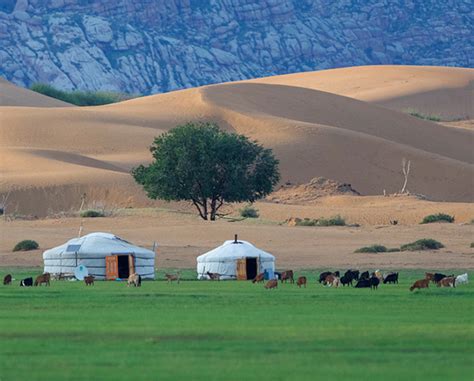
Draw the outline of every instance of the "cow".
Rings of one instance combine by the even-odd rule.
[[[355,284],[355,288],[371,288],[371,283],[369,279],[361,279],[363,278],[359,279],[356,285]]]
[[[84,281],[86,286],[90,285],[94,285],[94,283],[95,277],[93,275],[89,275],[84,277]]]
[[[306,289],[307,281],[307,277],[305,276],[301,276],[297,278],[297,282],[296,283],[299,288],[301,288],[301,286],[304,286]]]
[[[289,280],[291,284],[294,284],[294,275],[293,270],[287,270],[281,273],[281,283],[285,282],[285,283]]]
[[[260,273],[258,274],[257,274],[255,278],[252,281],[253,284],[258,283],[263,282],[265,277],[265,273]]]
[[[141,277],[139,274],[133,273],[128,278],[127,282],[127,286],[130,287],[130,285],[134,285],[134,287],[141,287]]]
[[[340,279],[340,281],[343,286],[348,285],[348,286],[352,286],[353,279],[352,278],[350,275],[343,275]]]
[[[220,274],[216,273],[210,273],[209,271],[205,274],[207,274],[210,280],[218,280],[219,282],[220,278]]]
[[[440,280],[437,284],[438,287],[451,287],[455,288],[455,281],[456,279],[452,276],[448,276],[450,277],[446,277]]]
[[[368,271],[366,271],[360,274],[360,278],[358,279],[363,279],[368,280],[370,277],[370,275]]]
[[[3,280],[3,284],[6,285],[11,285],[12,281],[12,276],[11,274],[7,274],[4,278]]]
[[[377,289],[379,284],[380,284],[380,280],[379,277],[376,276],[374,272],[374,275],[370,278],[369,278],[371,289],[375,290]]]
[[[425,279],[418,280],[410,287],[410,291],[412,291],[415,289],[429,288],[429,284],[430,280],[429,278],[425,278]]]
[[[340,283],[340,278],[333,274],[329,274],[331,275],[328,275],[323,283],[326,286],[331,287],[335,287],[335,288],[339,287]]]
[[[20,282],[20,287],[32,287],[33,285],[33,278],[31,277],[27,277],[29,278],[22,279]]]
[[[468,275],[467,273],[463,273],[465,274],[458,275],[455,280],[455,284],[457,285],[466,284],[470,281],[468,279]]]
[[[45,284],[45,286],[50,286],[50,278],[51,278],[49,273],[44,273],[44,274],[37,276],[34,283],[34,286],[40,286],[43,284]]]
[[[177,274],[165,274],[165,277],[167,281],[167,283],[172,283],[173,281],[177,281],[178,285],[180,282],[180,272],[175,273]]]
[[[399,273],[398,272],[396,273],[390,273],[385,276],[383,280],[384,285],[385,284],[390,283],[397,283],[398,285],[398,277]]]
[[[278,287],[278,281],[275,279],[271,280],[270,280],[264,285],[265,289],[273,289]]]

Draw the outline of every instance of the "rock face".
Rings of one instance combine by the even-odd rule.
[[[28,86],[35,82],[47,82],[61,89],[106,90],[147,94],[219,82],[294,72],[367,64],[398,64],[443,65],[473,67],[474,54],[473,9],[470,1],[436,0],[419,1],[413,0],[181,0],[153,1],[149,0],[3,0],[0,4],[0,75],[19,85]]]

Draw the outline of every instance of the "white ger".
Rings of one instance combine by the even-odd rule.
[[[234,240],[225,241],[222,245],[204,254],[197,257],[197,267],[198,279],[209,279],[207,272],[219,274],[219,278],[223,280],[235,279],[240,280],[248,280],[252,279],[258,274],[267,271],[272,279],[275,268],[275,257],[272,255],[256,247],[247,241],[239,240],[236,235]]]
[[[144,279],[155,279],[155,252],[132,244],[112,234],[99,232],[89,234],[81,237],[72,239],[60,246],[47,250],[43,253],[44,267],[44,272],[48,272],[52,274],[73,274],[76,267],[80,265],[86,266],[90,274],[99,280],[104,280],[127,279],[131,273],[138,273]]]

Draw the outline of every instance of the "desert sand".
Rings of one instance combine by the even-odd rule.
[[[216,85],[139,98],[102,107],[32,107],[0,106],[0,171],[2,175],[0,191],[4,194],[10,190],[9,209],[18,213],[42,216],[52,212],[77,208],[80,203],[80,195],[86,192],[90,203],[113,203],[117,206],[142,206],[159,205],[148,200],[129,174],[131,168],[150,159],[149,147],[154,137],[181,123],[192,120],[212,120],[229,130],[244,134],[273,149],[280,162],[282,182],[304,183],[317,176],[349,183],[364,196],[398,192],[403,182],[400,163],[404,157],[413,163],[407,190],[438,201],[472,202],[474,198],[474,133],[471,128],[428,122],[379,105],[384,102],[409,96],[424,100],[456,115],[460,104],[450,94],[454,90],[466,95],[474,73],[473,69],[410,67],[362,67],[300,74],[245,82]],[[28,90],[10,87],[7,97],[21,101]],[[434,91],[445,95],[436,98],[426,96]],[[468,103],[473,99],[468,95],[464,98]]]

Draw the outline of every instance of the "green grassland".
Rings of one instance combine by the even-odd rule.
[[[143,282],[142,288],[128,288],[124,282],[98,282],[91,288],[80,282],[54,281],[50,287],[20,288],[17,281],[22,277],[38,274],[38,270],[11,270],[16,280],[12,286],[0,286],[0,380],[9,380],[289,380],[348,379],[419,380],[472,380],[474,372],[474,287],[470,284],[453,289],[442,289],[435,287],[410,293],[408,288],[412,281],[422,277],[423,271],[402,271],[399,285],[381,285],[378,291],[350,288],[328,289],[316,283],[316,271],[305,271],[311,280],[306,289],[299,289],[294,285],[281,285],[275,290],[267,290],[250,282],[228,282],[184,281],[170,285],[163,281]],[[1,269],[1,278],[10,270]],[[191,278],[193,272],[185,272],[184,276]]]

